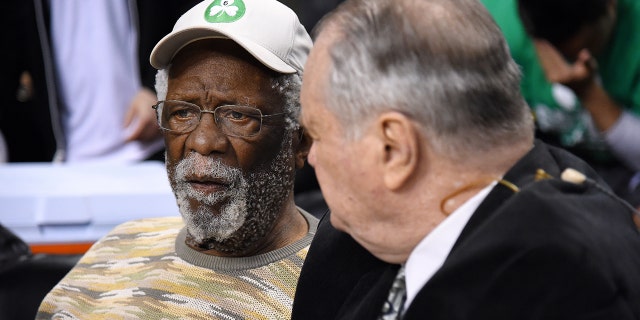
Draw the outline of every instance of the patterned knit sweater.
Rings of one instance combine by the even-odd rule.
[[[52,289],[42,302],[36,318],[41,319],[289,319],[298,277],[310,243],[315,233],[318,220],[300,208],[309,225],[309,232],[304,238],[283,248],[252,257],[229,258],[207,255],[194,250],[185,245],[186,230],[180,217],[144,219],[121,224],[92,246],[73,269]]]

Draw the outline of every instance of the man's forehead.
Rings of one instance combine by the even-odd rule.
[[[267,67],[253,56],[237,43],[231,40],[222,38],[209,38],[195,41],[187,45],[178,51],[172,60],[173,64],[180,64],[191,63],[195,60],[208,58],[212,61],[216,61],[216,58],[234,60],[251,65],[274,77],[280,74]]]

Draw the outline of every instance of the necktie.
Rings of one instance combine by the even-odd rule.
[[[392,320],[401,319],[403,311],[404,303],[406,299],[406,293],[405,272],[404,265],[400,267],[389,292],[389,295],[382,308],[382,312],[378,318],[378,320]]]

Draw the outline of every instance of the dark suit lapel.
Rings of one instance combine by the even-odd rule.
[[[502,179],[516,186],[521,189],[536,181],[536,174],[540,168],[548,175],[556,177],[560,176],[560,170],[554,158],[544,144],[536,143],[529,153],[518,162]],[[476,210],[463,230],[453,247],[452,253],[478,228],[492,217],[501,205],[516,193],[504,184],[498,183]],[[545,164],[541,168],[540,164]]]
[[[383,267],[373,270],[362,277],[354,288],[349,296],[346,300],[336,319],[376,319],[380,313],[399,268],[399,265],[388,265]]]
[[[463,230],[443,265],[419,292],[408,309],[405,318],[410,319],[418,319],[431,317],[457,319],[464,307],[456,308],[456,301],[464,303],[464,299],[474,295],[470,291],[476,291],[480,296],[484,287],[470,284],[478,282],[473,279],[478,276],[471,272],[463,272],[482,267],[477,265],[467,265],[464,258],[469,252],[474,253],[474,243],[466,243],[468,239],[473,239],[473,235],[480,230],[493,219],[500,209],[516,192],[504,184],[498,183],[475,211]],[[537,168],[554,175],[559,174],[556,162],[545,146],[537,144],[534,148],[513,167],[502,179],[521,189],[535,181]],[[544,163],[546,167],[540,168],[539,163]]]

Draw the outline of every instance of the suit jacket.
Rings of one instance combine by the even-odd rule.
[[[443,265],[421,289],[405,313],[404,319],[564,319],[640,319],[640,235],[632,220],[632,213],[626,204],[611,194],[608,188],[583,161],[564,151],[537,141],[535,147],[506,174],[504,179],[517,185],[520,190],[515,192],[500,184],[493,189],[473,214]],[[321,222],[302,270],[293,307],[292,319],[376,319],[399,266],[382,262],[371,255],[348,235],[332,228],[327,214]],[[575,184],[559,180],[561,172],[569,166],[590,176],[594,183]],[[542,169],[553,178],[536,179],[536,169]]]

